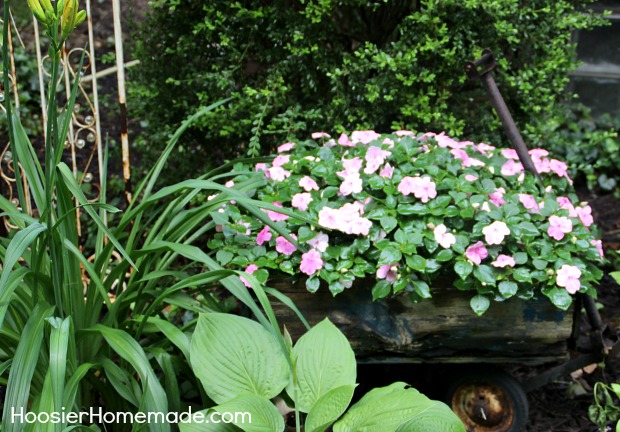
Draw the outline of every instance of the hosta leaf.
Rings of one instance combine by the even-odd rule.
[[[289,381],[289,365],[274,336],[258,323],[249,319],[233,315],[217,313],[206,313],[200,315],[197,326],[191,341],[190,358],[193,370],[202,383],[208,395],[218,404],[227,402],[242,394],[249,393],[268,398],[272,398],[279,394]]]
[[[243,394],[223,404],[219,405],[213,409],[222,415],[222,421],[226,420],[226,416],[230,416],[235,420],[231,423],[246,432],[282,432],[285,426],[283,417],[271,401],[263,397],[253,394]]]
[[[438,432],[465,432],[464,427],[458,428],[456,416],[441,403],[430,399],[405,383],[397,382],[389,386],[371,390],[345,414],[345,416],[334,425],[334,432],[397,432],[411,431]],[[416,421],[430,426],[426,429],[407,429],[414,426]],[[434,425],[449,425],[451,429],[440,429],[432,427]],[[427,414],[429,410],[432,416],[436,416],[435,423],[431,423],[431,419]]]
[[[352,399],[355,387],[354,385],[346,385],[334,389],[325,394],[317,401],[308,414],[305,425],[305,432],[323,432],[335,421],[341,416],[348,406]]]
[[[287,390],[288,395],[294,400],[298,409],[303,412],[308,413],[320,398],[335,388],[347,385],[354,385],[356,378],[356,365],[355,356],[346,337],[329,320],[325,319],[300,338],[293,349],[293,354],[296,361],[297,389],[293,388],[293,383],[289,383]]]

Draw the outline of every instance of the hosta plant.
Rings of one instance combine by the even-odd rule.
[[[489,144],[455,140],[442,133],[415,134],[406,130],[384,135],[368,130],[332,137],[325,133],[315,133],[312,140],[288,142],[280,146],[278,155],[268,163],[259,163],[253,168],[268,181],[257,193],[259,200],[275,205],[266,213],[267,219],[292,232],[290,237],[281,236],[264,223],[265,218],[250,214],[233,205],[222,206],[214,216],[219,232],[210,243],[222,265],[254,274],[263,282],[277,273],[306,277],[307,290],[328,289],[336,294],[352,286],[356,279],[374,278],[373,296],[376,300],[392,293],[408,293],[415,302],[432,296],[432,287],[448,284],[472,293],[471,306],[476,313],[483,314],[493,300],[501,301],[515,296],[525,300],[543,294],[561,309],[569,308],[574,293],[596,294],[593,286],[602,275],[598,267],[603,259],[601,242],[597,239],[590,206],[580,202],[571,187],[566,164],[553,158],[544,149],[534,149],[529,152],[541,179],[525,171],[514,150],[496,148]],[[229,179],[227,186],[232,187],[246,177],[241,176]]]

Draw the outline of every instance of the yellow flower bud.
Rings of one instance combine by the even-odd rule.
[[[65,0],[58,0],[56,4],[57,10],[57,12],[60,16],[63,13],[65,4]]]
[[[77,13],[74,25],[74,29],[75,28],[83,22],[85,21],[86,17],[86,12],[87,11],[83,10]]]
[[[44,25],[47,25],[47,21],[42,7],[38,0],[27,0],[28,5],[36,19]]]
[[[62,29],[61,36],[63,40],[66,40],[75,27],[75,23],[77,12],[78,7],[77,0],[66,0],[62,14],[61,23]]]
[[[39,2],[44,11],[48,12],[46,11],[54,12],[54,9],[52,5],[50,0],[39,0]]]

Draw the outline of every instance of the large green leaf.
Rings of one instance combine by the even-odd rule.
[[[191,415],[197,421],[192,421],[192,418],[188,420],[179,422],[179,428],[180,432],[237,432],[243,430],[230,423],[207,423],[202,420],[207,419],[214,412],[211,408],[207,410],[199,411]]]
[[[62,320],[57,317],[47,319],[52,327],[50,338],[49,370],[52,393],[52,407],[55,412],[60,412],[63,407],[67,364],[67,352],[69,341],[71,326],[71,318],[69,317]]]
[[[293,349],[294,362],[296,369],[297,383],[290,382],[286,391],[295,402],[297,407],[300,411],[308,413],[320,398],[335,388],[355,384],[356,378],[356,362],[354,353],[346,337],[329,320],[325,319],[300,338]]]
[[[109,328],[98,324],[92,328],[102,335],[113,350],[129,363],[131,364],[140,377],[143,388],[143,402],[142,407],[144,412],[148,412],[163,413],[164,417],[168,412],[168,404],[166,394],[151,366],[142,348],[135,339],[122,330]],[[150,426],[150,432],[169,432],[171,427],[167,424],[157,423]]]
[[[193,370],[202,383],[209,397],[219,404],[224,403],[244,393],[249,393],[268,398],[272,398],[279,394],[288,382],[290,373],[287,360],[274,336],[259,324],[249,319],[233,315],[217,313],[206,313],[200,315],[197,326],[192,338],[190,350],[190,359]]]
[[[346,385],[334,389],[328,392],[317,401],[308,414],[305,425],[305,432],[323,432],[335,421],[339,418],[349,405],[353,396],[355,385]]]
[[[52,314],[53,308],[40,302],[33,310],[31,315],[22,333],[19,343],[17,347],[9,376],[4,404],[4,412],[9,413],[12,407],[16,410],[24,409],[25,412],[28,408],[28,399],[30,394],[31,382],[37,366],[43,340],[45,319]],[[19,432],[23,430],[23,424],[19,423],[13,423],[10,416],[3,416],[1,430],[4,432]]]
[[[17,284],[12,284],[12,290],[7,285],[14,266],[38,236],[47,229],[46,226],[36,222],[21,230],[13,237],[7,248],[3,261],[3,270],[0,279],[0,328],[2,325],[4,318],[12,292]]]
[[[360,431],[371,432],[409,432],[413,431],[436,432],[465,432],[464,428],[456,416],[440,402],[431,400],[413,388],[408,387],[407,383],[397,382],[389,386],[375,389],[369,392],[345,414],[343,418],[334,425],[334,432],[356,432]],[[427,429],[414,429],[418,420],[420,425],[428,425]],[[436,417],[436,421],[432,423],[427,413]]]
[[[398,427],[395,432],[426,432],[430,431],[443,432],[465,432],[466,430],[460,419],[451,410],[446,404],[438,401],[433,401],[433,404],[410,420]]]
[[[244,394],[214,408],[219,413],[222,415],[222,421],[227,420],[226,416],[231,416],[235,425],[246,432],[282,432],[285,426],[283,417],[271,401],[263,397],[252,394]]]

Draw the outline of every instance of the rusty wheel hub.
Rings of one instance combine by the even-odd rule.
[[[491,383],[468,383],[460,386],[455,390],[452,396],[451,405],[453,410],[463,422],[469,432],[504,432],[509,431],[513,422],[514,410],[508,394],[501,387]]]

